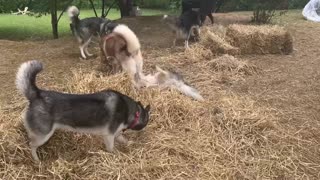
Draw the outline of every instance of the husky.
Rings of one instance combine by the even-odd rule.
[[[172,71],[164,70],[157,66],[156,67],[156,71],[158,71],[154,74],[142,75],[139,80],[137,84],[142,87],[154,87],[158,86],[161,88],[172,88],[176,89],[185,95],[191,97],[196,100],[200,101],[204,101],[204,99],[197,90],[185,82],[182,75],[176,72]]]
[[[93,36],[99,36],[101,32],[100,33],[101,24],[105,23],[106,22],[111,22],[111,20],[103,18],[95,17],[86,18],[81,20],[80,20],[79,16],[80,12],[78,8],[74,6],[72,6],[68,8],[67,13],[71,21],[70,27],[73,34],[77,39],[80,45],[81,46],[79,46],[82,58],[87,59],[87,57],[93,56],[93,54],[89,53],[88,50],[88,46],[92,40]]]
[[[115,140],[121,143],[127,143],[121,132],[128,129],[135,130],[142,130],[149,123],[150,105],[145,107],[140,103],[125,95],[112,90],[106,90],[91,94],[69,94],[46,90],[39,89],[36,85],[36,75],[43,70],[43,66],[41,62],[34,60],[22,64],[17,72],[16,83],[17,89],[25,96],[29,103],[24,119],[24,125],[27,131],[30,141],[31,152],[34,160],[39,161],[37,153],[37,148],[47,142],[57,129],[62,129],[76,132],[96,134],[101,135],[104,139],[107,152],[112,152]]]
[[[189,48],[189,40],[191,36],[196,37],[194,38],[199,39],[200,33],[200,28],[201,22],[199,13],[195,11],[190,10],[185,12],[180,16],[178,17],[173,16],[165,15],[163,17],[164,22],[169,25],[169,26],[173,31],[175,33],[175,37],[173,42],[173,46],[177,45],[176,44],[177,39],[184,39],[185,43],[185,48]]]
[[[142,57],[140,41],[134,32],[127,26],[123,24],[111,23],[106,22],[101,27],[101,32],[104,32],[101,37],[101,45],[102,57],[101,55],[102,60],[108,57],[114,57],[115,60],[112,62],[113,70],[118,72],[120,66],[129,76],[134,81],[134,77],[140,77],[143,72],[143,57]],[[131,82],[135,85],[135,81]]]

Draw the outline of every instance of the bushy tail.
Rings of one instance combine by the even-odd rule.
[[[173,82],[171,86],[174,88],[175,88],[187,96],[191,97],[196,100],[200,101],[204,101],[204,99],[196,89],[188,85],[184,82],[181,80],[177,80],[173,81]]]
[[[157,71],[161,73],[167,77],[167,79],[165,83],[163,84],[168,85],[178,90],[182,93],[199,101],[204,101],[204,99],[196,89],[186,84],[183,79],[181,75],[168,71],[162,70],[160,67],[156,66]]]
[[[36,75],[40,72],[42,71],[43,67],[41,62],[34,60],[33,61],[29,61],[22,64],[18,70],[16,77],[16,85],[18,90],[29,100],[31,100],[37,98],[38,96],[39,89],[37,88],[35,80],[36,80]]]
[[[196,89],[192,87],[187,85],[183,82],[177,82],[174,87],[182,93],[186,95],[187,96],[194,98],[196,100],[200,101],[204,101],[204,99]]]
[[[72,21],[77,20],[80,13],[79,9],[75,6],[72,6],[68,8],[67,13],[69,17],[71,20]]]
[[[122,36],[125,40],[127,44],[127,48],[129,53],[134,53],[140,50],[140,44],[139,40],[133,31],[125,25],[121,24],[117,26],[116,26],[113,32],[118,34]]]

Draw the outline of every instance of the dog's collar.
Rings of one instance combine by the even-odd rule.
[[[140,113],[138,110],[135,114],[135,116],[134,120],[130,126],[129,125],[129,129],[133,129],[139,122],[140,117]]]

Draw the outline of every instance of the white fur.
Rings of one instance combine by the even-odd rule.
[[[129,29],[126,25],[121,24],[117,26],[116,26],[113,32],[120,34],[126,41],[128,50],[128,52],[133,54],[140,50],[140,44],[139,40],[133,31]]]
[[[170,72],[168,71],[166,71],[157,66],[156,65],[156,69],[158,72],[152,75],[150,74],[141,76],[140,82],[137,83],[139,87],[140,86],[151,87],[158,86],[162,88],[165,88],[169,87],[177,89],[179,91],[187,96],[191,97],[199,101],[204,101],[204,99],[196,89],[192,87],[185,84],[182,80],[174,78],[175,77],[170,78]],[[164,75],[166,76],[166,80],[165,78],[164,82],[160,82],[160,78],[159,80],[160,75]]]
[[[179,81],[174,81],[172,87],[176,88],[178,90],[182,93],[199,101],[204,101],[204,99],[195,88],[189,86],[184,83],[185,82]]]
[[[169,16],[165,14],[163,17],[163,19],[169,18],[167,17]]]
[[[28,97],[29,92],[31,87],[30,80],[31,75],[36,71],[40,72],[43,68],[41,63],[39,61],[33,60],[34,61],[29,61],[22,64],[18,70],[16,77],[16,86],[20,93],[22,93],[24,96]]]
[[[75,16],[78,16],[80,12],[78,8],[76,6],[72,6],[68,8],[67,13],[70,19],[71,18]]]

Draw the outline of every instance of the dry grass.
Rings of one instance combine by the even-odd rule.
[[[223,36],[223,30],[222,32],[220,31],[215,32],[214,30],[208,28],[204,28],[204,31],[202,37],[201,35],[201,40],[200,44],[204,46],[205,48],[209,49],[215,54],[223,54],[238,55],[240,51],[239,52],[239,48],[234,47],[227,42]],[[220,33],[220,37],[219,35]]]
[[[239,93],[232,89],[232,84],[247,81],[250,77],[259,78],[257,72],[263,71],[250,62],[227,55],[218,57],[210,50],[206,49],[201,45],[194,45],[186,52],[176,51],[169,49],[145,49],[144,54],[147,71],[152,71],[154,65],[159,65],[165,69],[172,68],[181,72],[191,84],[200,90],[206,100],[205,102],[196,102],[174,90],[147,89],[137,92],[133,91],[129,79],[123,74],[107,76],[103,73],[94,71],[88,62],[82,69],[74,68],[71,75],[59,81],[51,81],[55,73],[48,73],[50,66],[39,77],[38,83],[40,87],[74,93],[87,93],[94,92],[107,88],[117,90],[147,104],[151,104],[152,110],[150,124],[141,132],[126,131],[125,136],[134,143],[128,146],[116,145],[115,153],[106,153],[101,137],[62,132],[57,132],[50,141],[39,149],[40,158],[44,161],[40,164],[35,164],[32,160],[30,151],[20,115],[27,103],[16,92],[12,91],[9,103],[0,103],[0,179],[160,179],[318,179],[320,166],[318,156],[319,144],[311,138],[305,139],[299,130],[286,128],[295,125],[291,124],[285,125],[280,122],[292,118],[285,112],[267,102],[272,98],[280,101],[286,95],[273,93],[270,98],[259,95],[260,100],[250,93]],[[300,108],[296,108],[289,112],[293,116],[297,115]]]
[[[204,103],[195,102],[174,91],[161,91],[157,89],[147,89],[137,94],[132,91],[130,81],[122,74],[115,75],[106,77],[99,73],[87,72],[78,69],[74,71],[73,77],[66,82],[67,91],[74,93],[86,93],[95,92],[106,87],[125,93],[146,104],[151,104],[152,110],[151,123],[143,132],[128,132],[124,134],[134,143],[126,147],[117,145],[116,150],[113,154],[105,152],[103,144],[99,137],[58,132],[49,143],[40,148],[39,152],[43,160],[42,164],[37,165],[32,162],[29,149],[19,115],[25,104],[18,101],[8,108],[2,109],[1,124],[2,134],[0,144],[3,151],[1,165],[2,172],[1,176],[5,179],[13,179],[17,177],[31,178],[82,179],[171,179],[175,178],[182,179],[242,179],[277,178],[283,175],[293,177],[297,170],[291,168],[301,165],[301,163],[287,160],[295,159],[299,161],[299,157],[291,152],[292,144],[276,142],[278,137],[285,138],[276,123],[277,119],[270,114],[273,109],[266,107],[261,107],[248,97],[244,96],[240,97],[232,93],[224,92],[215,93]]]
[[[251,65],[246,61],[243,61],[238,59],[233,56],[229,55],[226,54],[226,55],[221,56],[208,62],[208,65],[217,71],[229,71],[237,73],[243,73],[246,75],[251,75],[257,72],[258,70],[257,66]]]
[[[241,54],[290,54],[293,50],[293,40],[291,34],[286,30],[282,27],[276,26],[259,26],[237,25],[230,25],[227,29],[226,35],[233,46],[240,48]]]

